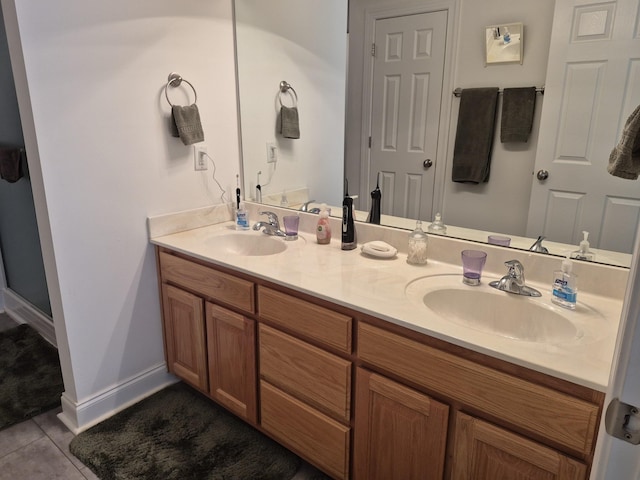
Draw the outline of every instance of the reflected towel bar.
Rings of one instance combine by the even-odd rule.
[[[461,97],[462,90],[461,88],[457,88],[452,92],[454,97]],[[545,87],[543,86],[541,87],[536,87],[536,93],[544,94]],[[503,89],[499,89],[498,93],[501,94],[503,93]]]

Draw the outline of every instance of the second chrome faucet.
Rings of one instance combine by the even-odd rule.
[[[523,296],[540,297],[541,293],[537,290],[526,285],[525,284],[524,268],[520,261],[514,259],[504,263],[509,269],[507,274],[498,281],[494,281],[489,283],[490,286],[499,290]]]

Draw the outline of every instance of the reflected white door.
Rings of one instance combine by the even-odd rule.
[[[439,117],[441,108],[447,21],[447,11],[440,11],[375,20],[375,56],[373,73],[369,190],[373,190],[379,172],[382,195],[382,214],[427,220],[432,219],[433,191],[438,143]]]
[[[638,33],[638,0],[624,0],[595,4],[589,1],[565,0],[556,3],[540,131],[530,203],[527,236],[545,235],[550,240],[576,245],[582,238],[582,231],[588,231],[591,246],[605,249],[631,253],[640,217],[640,181],[623,179],[610,175],[606,169],[611,151],[618,141],[626,119],[640,102],[640,37]],[[538,180],[538,172],[549,172],[546,180]]]

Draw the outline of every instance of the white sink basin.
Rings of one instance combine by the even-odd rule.
[[[235,255],[244,256],[259,256],[272,255],[284,252],[288,246],[282,238],[269,236],[259,232],[227,232],[210,237],[205,241],[208,246],[220,251]]]
[[[605,317],[593,309],[583,304],[579,304],[575,312],[555,306],[550,300],[550,293],[544,291],[542,299],[511,294],[488,287],[489,280],[483,277],[483,284],[477,287],[463,285],[461,275],[435,275],[414,280],[407,285],[405,292],[408,298],[435,314],[442,319],[462,326],[511,339],[529,342],[552,344],[565,344],[580,341],[586,334],[590,338],[596,337]]]

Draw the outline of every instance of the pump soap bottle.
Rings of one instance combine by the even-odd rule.
[[[317,243],[320,244],[329,244],[331,240],[331,228],[329,218],[329,214],[326,204],[321,204],[321,210],[319,216],[320,217],[317,223],[316,233]]]
[[[349,196],[348,189],[348,182],[345,178],[345,194],[342,206],[342,227],[341,250],[354,250],[357,246],[353,206],[353,199]]]
[[[583,230],[583,239],[579,245],[579,249],[571,253],[570,257],[573,259],[593,261],[595,257],[595,254],[589,250],[590,246],[588,239],[589,232]]]
[[[575,311],[577,298],[577,276],[572,271],[572,262],[568,257],[562,261],[561,270],[554,271],[554,277],[552,287],[552,302],[560,306]]]

